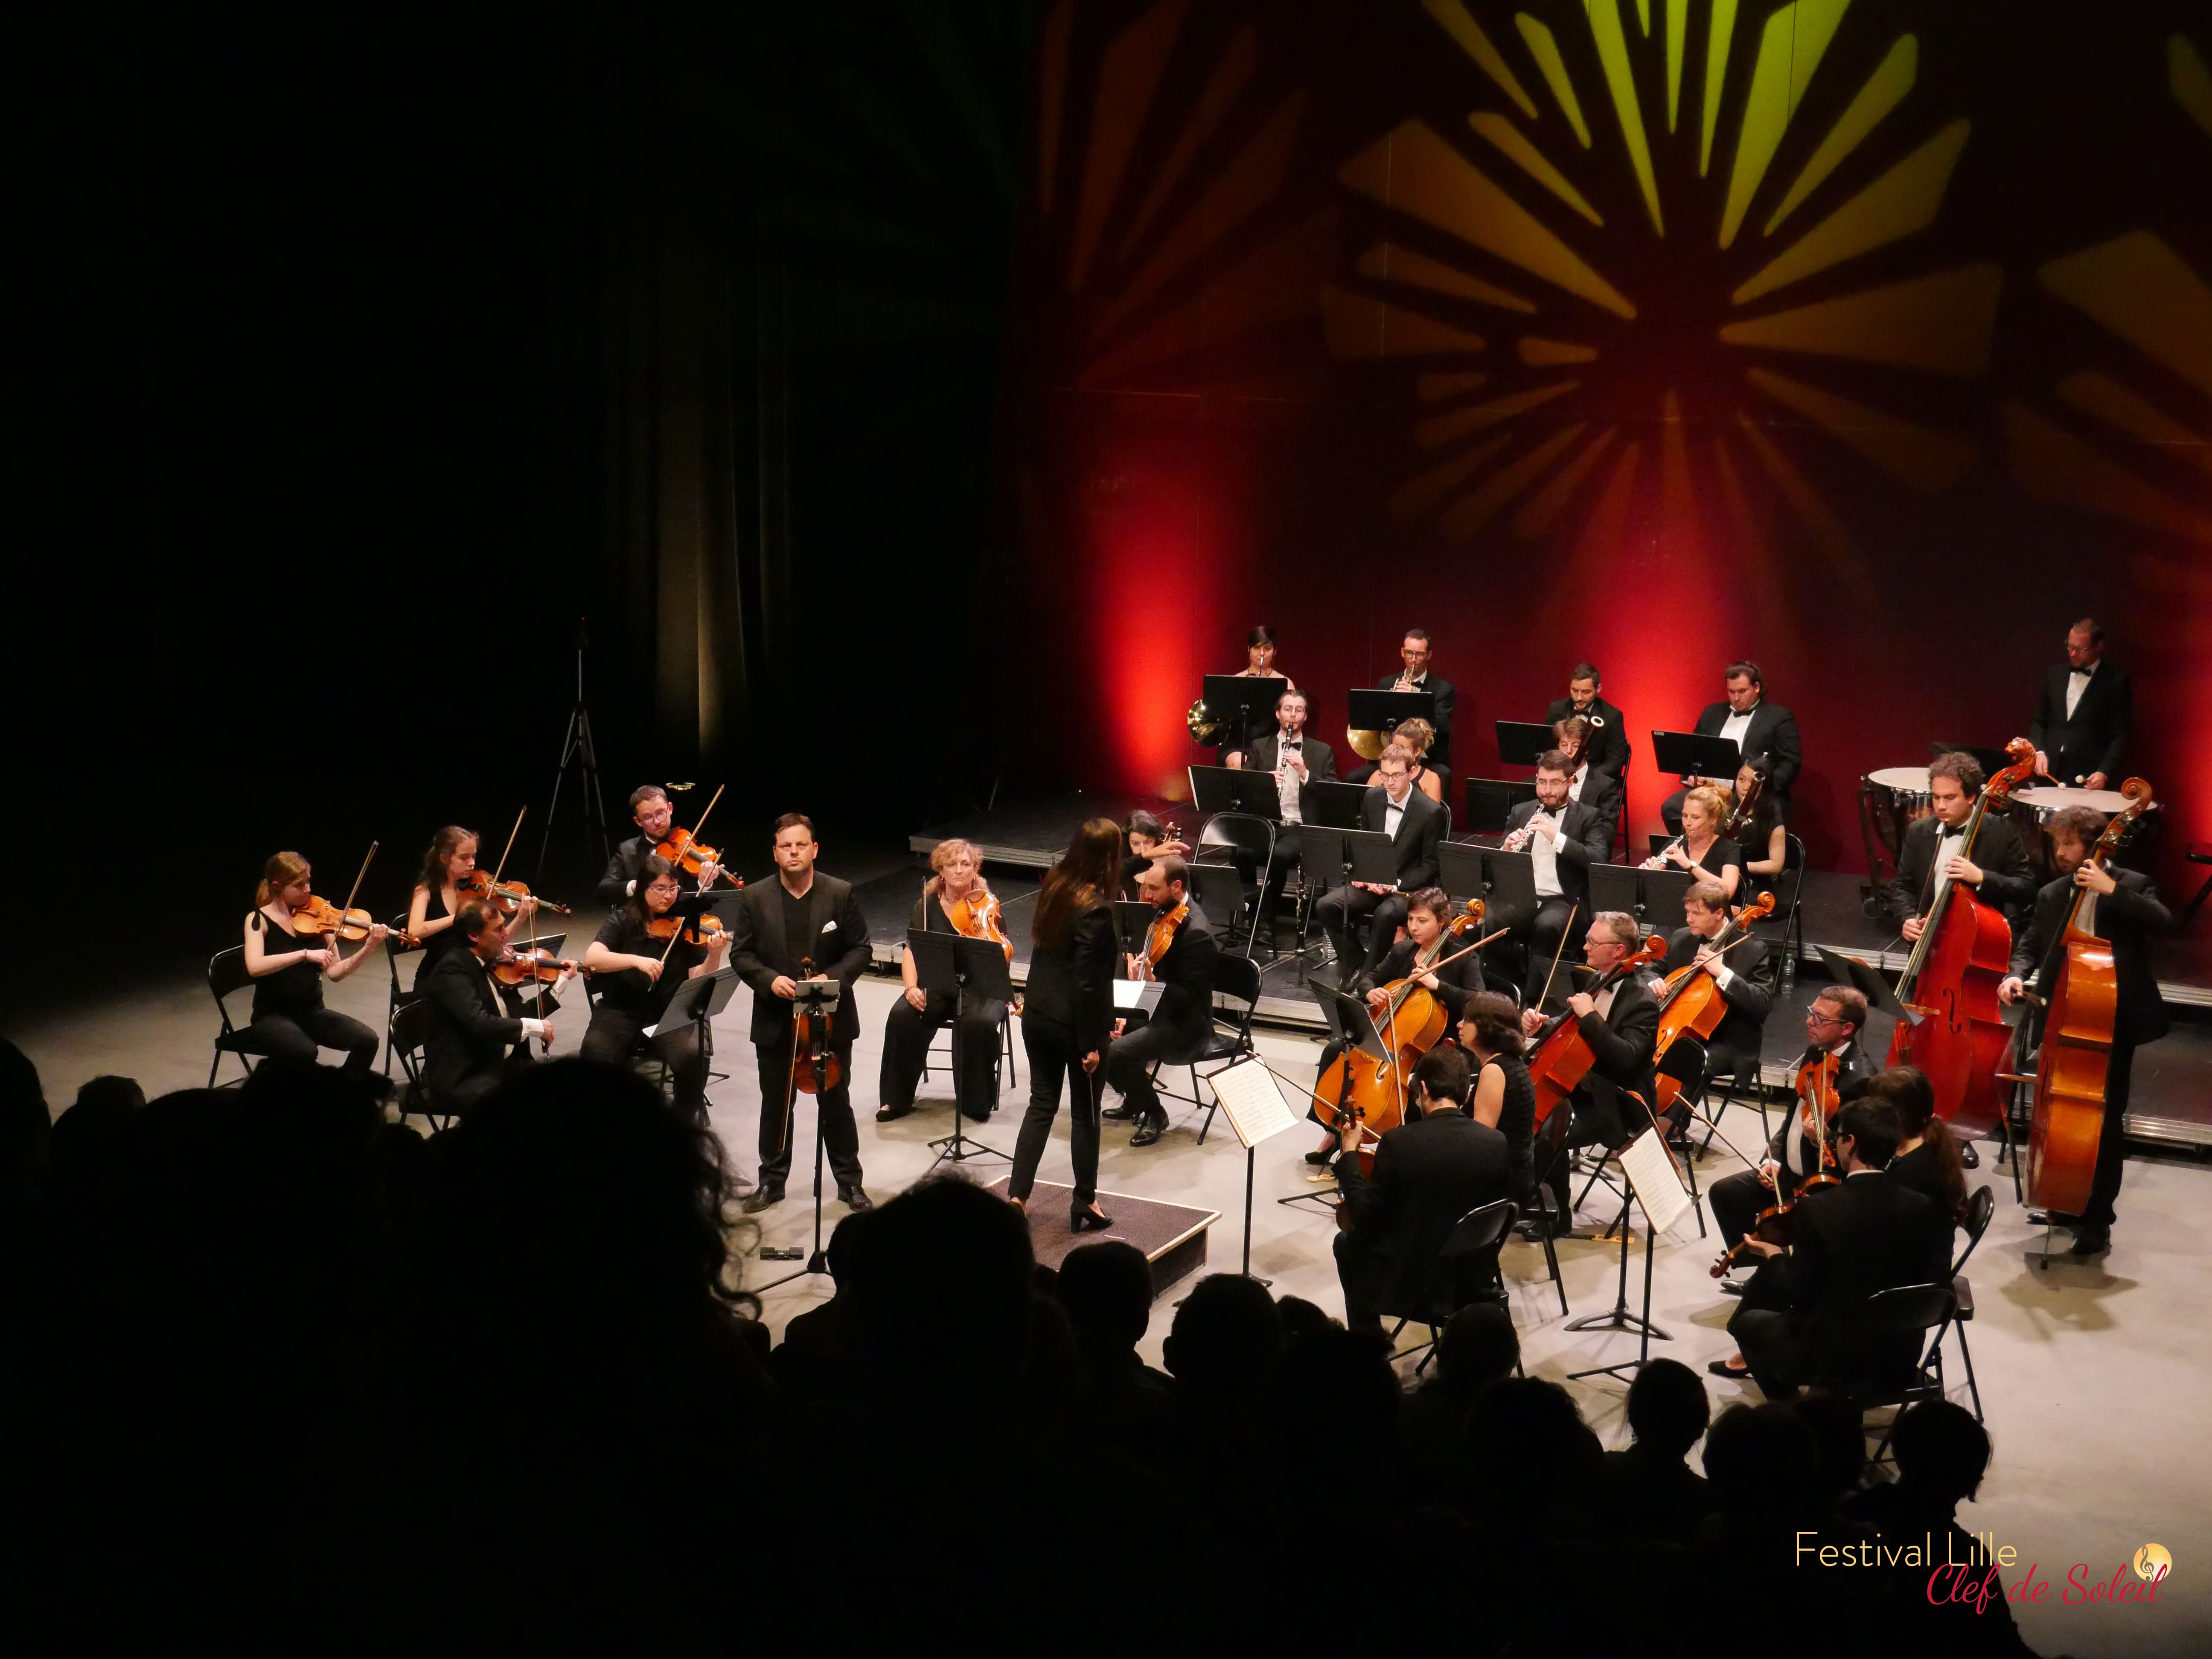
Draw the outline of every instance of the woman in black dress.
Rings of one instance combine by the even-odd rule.
[[[479,840],[477,833],[458,825],[442,827],[424,854],[422,867],[410,897],[407,930],[425,951],[416,978],[434,966],[447,950],[464,943],[452,927],[461,902],[457,885],[476,873]],[[511,919],[519,926],[537,908],[536,898],[520,900]]]
[[[717,971],[727,946],[726,934],[716,931],[703,948],[680,934],[673,941],[652,935],[647,925],[667,913],[679,895],[680,885],[669,861],[654,854],[641,867],[637,888],[604,922],[581,959],[584,970],[599,975],[598,1001],[580,1050],[584,1058],[616,1065],[626,1064],[646,1027],[657,1024],[684,981]],[[672,1073],[677,1105],[697,1125],[707,1122],[706,1083],[708,1059],[695,1022],[679,1018],[672,1029],[660,1030],[648,1041],[655,1055]]]
[[[1728,814],[1727,799],[1717,790],[1706,785],[1688,791],[1681,805],[1682,836],[1660,854],[1644,860],[1644,869],[1676,868],[1703,873],[1722,888],[1732,904],[1743,882],[1743,855],[1739,843],[1719,834]]]
[[[1112,1224],[1096,1203],[1103,1060],[1114,1019],[1112,986],[1117,954],[1111,900],[1122,842],[1120,827],[1108,818],[1093,818],[1082,826],[1041,886],[1033,927],[1033,948],[1022,1012],[1024,1040],[1031,1070],[1030,1100],[1016,1145],[1007,1194],[1024,1209],[1059,1107],[1063,1079],[1071,1093],[1071,1152],[1074,1177],[1070,1225],[1077,1233]]]
[[[356,970],[388,933],[384,924],[374,924],[362,948],[344,957],[327,934],[301,934],[294,927],[295,910],[306,905],[312,893],[311,867],[299,854],[285,851],[269,859],[257,891],[257,908],[244,921],[245,963],[254,990],[251,1022],[240,1038],[244,1050],[273,1059],[315,1062],[320,1047],[346,1052],[345,1069],[365,1075],[377,1055],[380,1040],[370,1026],[324,1006],[322,981],[343,980]]]
[[[1484,992],[1467,1000],[1459,1024],[1459,1040],[1478,1068],[1469,1110],[1475,1121],[1498,1130],[1505,1138],[1511,1166],[1512,1191],[1516,1200],[1527,1204],[1534,1190],[1534,1144],[1535,1092],[1523,1058],[1518,1006],[1510,996]]]
[[[1771,769],[1771,758],[1763,753],[1747,761],[1737,773],[1735,794],[1738,802],[1755,783],[1761,791],[1754,803],[1750,823],[1739,836],[1747,885],[1771,887],[1789,866],[1790,854],[1787,836],[1771,792],[1764,787]]]
[[[1902,1133],[1899,1146],[1885,1173],[1930,1199],[1957,1224],[1964,1224],[1968,1206],[1965,1168],[1958,1146],[1947,1125],[1935,1117],[1936,1094],[1929,1079],[1917,1066],[1900,1066],[1885,1069],[1869,1084],[1864,1097],[1886,1101],[1899,1115]]]

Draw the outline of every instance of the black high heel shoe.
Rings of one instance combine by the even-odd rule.
[[[1070,1218],[1070,1231],[1078,1234],[1091,1231],[1103,1231],[1113,1225],[1113,1218],[1093,1207],[1072,1204]]]

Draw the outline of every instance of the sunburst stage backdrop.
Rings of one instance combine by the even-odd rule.
[[[2136,769],[2174,806],[2169,854],[2212,829],[2212,29],[2201,6],[1740,0],[1377,0],[1374,4],[1061,3],[1046,20],[1010,368],[1027,672],[1082,696],[1045,698],[1035,748],[1074,782],[1176,793],[1198,676],[1240,665],[1244,628],[1270,622],[1326,735],[1342,740],[1345,689],[1392,668],[1400,630],[1425,625],[1460,695],[1454,749],[1462,773],[1493,773],[1492,720],[1538,718],[1579,658],[1596,661],[1634,729],[1634,827],[1657,823],[1650,727],[1686,727],[1733,657],[1754,657],[1804,732],[1798,817],[1817,864],[1854,864],[1856,782],[1869,769],[1925,762],[1931,738],[1992,745],[2026,730],[2039,676],[2077,614],[2096,612],[2137,684]]]

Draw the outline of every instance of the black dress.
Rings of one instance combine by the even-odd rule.
[[[418,981],[450,950],[465,942],[456,926],[444,928],[429,936],[422,947],[422,959],[417,969]],[[443,897],[441,887],[428,888],[424,917],[426,922],[445,919],[453,915]]]
[[[1518,1056],[1498,1055],[1485,1062],[1483,1071],[1499,1069],[1504,1081],[1504,1095],[1497,1127],[1507,1143],[1515,1197],[1525,1200],[1535,1186],[1533,1144],[1535,1097],[1533,1080],[1523,1060]]]
[[[254,980],[251,1023],[239,1036],[245,1051],[275,1059],[314,1063],[321,1047],[346,1051],[348,1069],[365,1073],[375,1059],[380,1039],[367,1024],[325,1006],[323,994],[324,970],[317,962],[297,962]],[[302,938],[257,908],[248,923],[262,932],[264,954],[275,956],[324,946],[322,937]]]

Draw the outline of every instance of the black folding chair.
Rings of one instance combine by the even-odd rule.
[[[417,994],[413,986],[421,971],[420,954],[426,947],[409,943],[402,937],[409,917],[403,912],[386,923],[390,931],[385,942],[389,981],[387,1031],[398,1010],[415,1000]],[[403,984],[400,966],[402,958],[410,956],[419,957],[414,970]],[[384,1073],[389,1077],[392,1057],[391,1046],[387,1043],[383,1063]]]
[[[1227,863],[1193,864],[1188,866],[1191,884],[1190,893],[1200,912],[1215,929],[1224,949],[1234,949],[1238,929],[1246,929],[1246,949],[1249,949],[1249,915],[1243,878],[1236,865]]]
[[[1011,1027],[1012,1008],[1010,1003],[1002,1008],[997,1024],[998,1047],[994,1058],[994,1085],[1002,1091],[1009,1080],[1018,1086],[1018,1076]],[[930,1061],[938,1055],[937,1040],[941,1037],[945,1042],[944,1056],[949,1068],[956,1026],[949,1024],[940,1028],[924,1053],[921,1079],[927,1082],[932,1071]]]
[[[394,1009],[388,1018],[386,1050],[398,1057],[404,1077],[398,1103],[402,1121],[410,1115],[424,1117],[441,1131],[453,1121],[455,1114],[434,1101],[423,1079],[422,1052],[435,1015],[434,1005],[424,998],[415,997]]]
[[[1887,1340],[1914,1336],[1924,1339],[1918,1360],[1891,1376],[1846,1376],[1816,1379],[1831,1391],[1854,1402],[1862,1413],[1892,1407],[1899,1413],[1920,1401],[1947,1397],[1942,1364],[1942,1335],[1955,1315],[1956,1299],[1950,1285],[1929,1284],[1890,1288],[1870,1297],[1845,1324],[1838,1338],[1844,1352],[1859,1352]],[[1871,1462],[1877,1467],[1884,1462],[1895,1426],[1894,1415],[1885,1427]]]
[[[1503,1198],[1480,1206],[1461,1218],[1439,1247],[1430,1266],[1421,1306],[1410,1310],[1387,1310],[1398,1322],[1388,1334],[1394,1349],[1396,1339],[1408,1323],[1419,1322],[1428,1328],[1429,1338],[1408,1352],[1428,1351],[1415,1369],[1419,1376],[1433,1358],[1438,1332],[1461,1309],[1486,1299],[1507,1307],[1507,1298],[1496,1271],[1496,1253],[1502,1240],[1513,1230],[1520,1212],[1516,1201]],[[1492,1267],[1485,1283],[1473,1283],[1474,1274],[1486,1255]]]
[[[1964,1227],[1968,1242],[1952,1267],[1951,1285],[1955,1301],[1953,1328],[1957,1335],[1976,1419],[1983,1420],[1983,1409],[1965,1326],[1975,1316],[1972,1285],[1962,1271],[1991,1222],[1996,1204],[1992,1188],[1984,1183],[1972,1193]],[[1930,1128],[1941,1128],[1940,1121]]]
[[[1170,1064],[1187,1068],[1190,1078],[1190,1094],[1158,1090],[1163,1096],[1206,1109],[1206,1116],[1197,1142],[1202,1146],[1219,1106],[1218,1097],[1211,1101],[1200,1098],[1196,1092],[1202,1080],[1229,1065],[1255,1055],[1249,1029],[1261,988],[1261,969],[1248,958],[1218,951],[1212,981],[1213,1018],[1203,1044],[1189,1055],[1157,1060],[1152,1071],[1156,1087],[1159,1071]],[[1230,1016],[1224,1030],[1221,1011],[1225,1002]]]
[[[252,981],[246,970],[245,945],[241,945],[217,952],[210,961],[205,974],[218,1011],[222,1026],[214,1039],[214,1051],[207,1087],[213,1088],[222,1057],[227,1053],[237,1056],[246,1077],[250,1077],[252,1068],[252,1055],[244,1045],[244,1030],[232,1021],[226,998],[248,988]]]
[[[1563,1103],[1537,1132],[1534,1147],[1535,1186],[1530,1196],[1534,1209],[1518,1225],[1534,1224],[1533,1238],[1543,1248],[1550,1277],[1559,1297],[1563,1317],[1570,1310],[1556,1249],[1553,1223],[1556,1215],[1549,1182],[1559,1160],[1565,1156],[1565,1141],[1571,1112]]]

